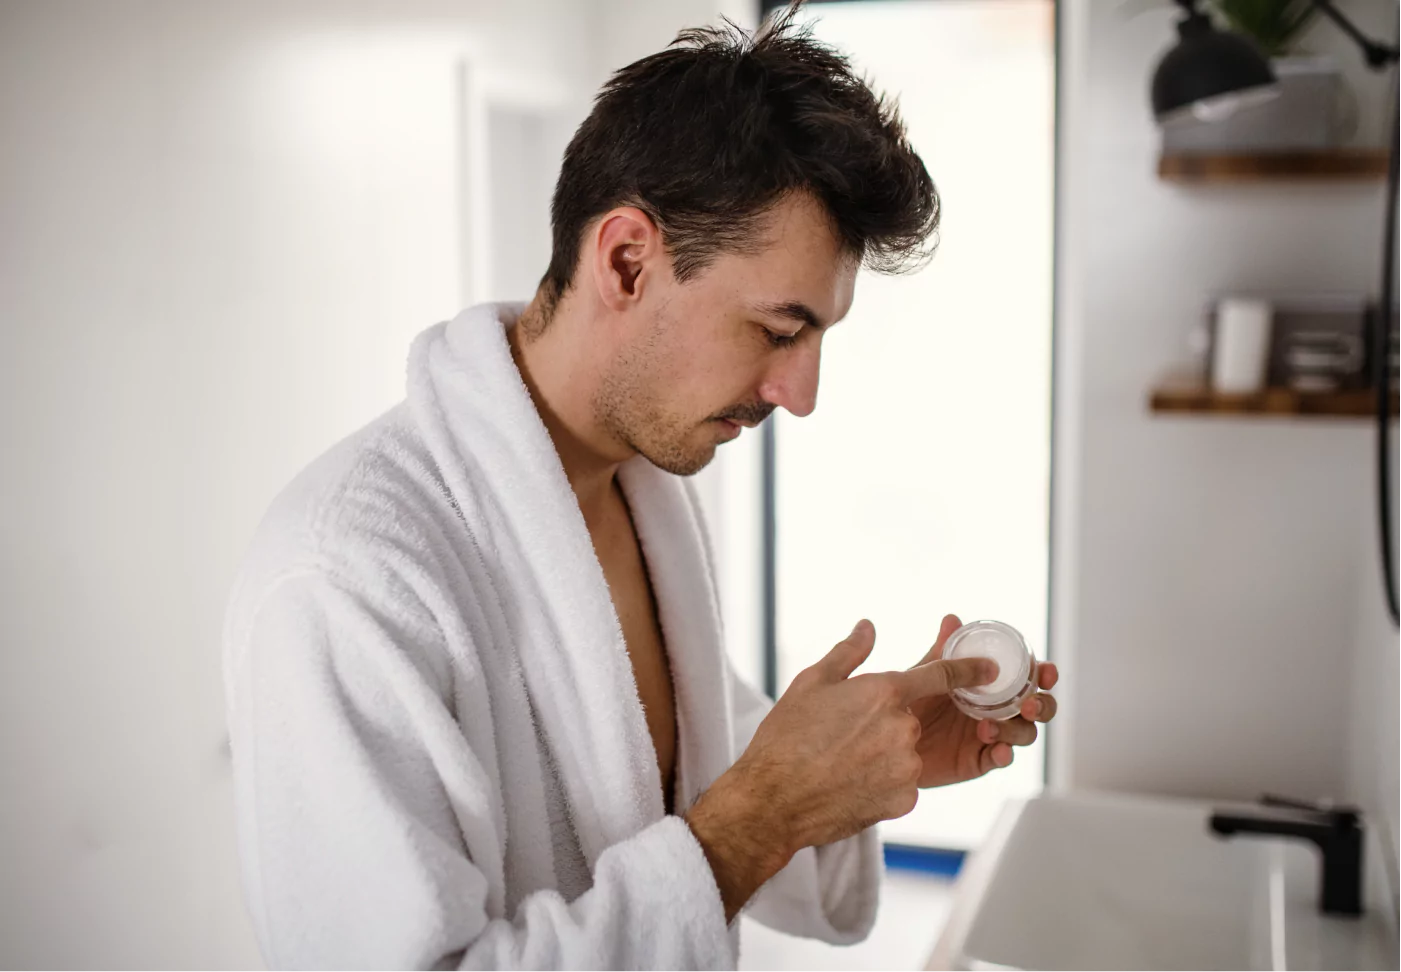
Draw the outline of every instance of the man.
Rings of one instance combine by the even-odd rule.
[[[782,930],[845,944],[863,938],[873,925],[882,863],[872,824],[908,813],[920,788],[966,780],[1006,765],[1056,711],[1053,697],[1040,692],[1009,722],[975,722],[953,708],[948,692],[995,678],[990,660],[939,658],[959,619],[945,616],[934,646],[909,671],[852,675],[874,647],[875,628],[865,619],[771,705],[727,667],[708,537],[689,477],[710,462],[718,445],[782,407],[801,417],[815,409],[822,334],[848,313],[860,264],[890,271],[921,260],[938,221],[938,197],[893,108],[876,99],[841,58],[792,26],[792,10],[751,38],[733,29],[688,30],[667,50],[622,69],[608,83],[567,149],[553,203],[552,263],[529,304],[480,305],[421,334],[410,351],[406,400],[320,457],[279,495],[260,527],[230,600],[225,664],[245,893],[269,965],[360,967],[735,967],[739,910]],[[1041,688],[1054,686],[1055,666],[1043,665]]]

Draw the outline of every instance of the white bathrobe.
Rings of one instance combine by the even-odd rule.
[[[522,304],[479,305],[420,334],[409,353],[407,399],[318,458],[278,496],[257,531],[231,596],[225,631],[224,669],[245,895],[264,956],[271,967],[491,968],[735,968],[739,923],[726,924],[718,889],[700,846],[681,817],[665,814],[656,758],[608,585],[562,465],[510,354],[506,333]],[[770,703],[734,675],[725,658],[712,552],[694,486],[636,456],[618,471],[652,581],[675,688],[678,728],[675,808],[682,813],[742,752]],[[800,853],[753,898],[745,913],[779,930],[842,944],[862,940],[873,926],[882,866],[875,832]]]

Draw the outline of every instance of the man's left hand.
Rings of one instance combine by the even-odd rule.
[[[1014,747],[1030,745],[1037,740],[1037,723],[1048,723],[1056,713],[1056,700],[1048,693],[1058,681],[1058,669],[1053,663],[1039,662],[1038,667],[1038,691],[1023,701],[1019,716],[1001,721],[975,719],[958,710],[948,695],[934,695],[917,700],[908,710],[919,719],[923,729],[917,748],[925,765],[917,786],[924,788],[946,785],[980,777],[993,769],[1006,767],[1013,761]],[[948,615],[943,620],[937,641],[920,664],[941,658],[946,641],[962,624],[957,616]]]

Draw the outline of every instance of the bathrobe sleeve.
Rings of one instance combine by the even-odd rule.
[[[226,662],[238,827],[246,897],[264,958],[272,968],[734,968],[737,958],[714,879],[698,842],[682,819],[671,815],[606,850],[595,863],[592,889],[568,904],[552,889],[529,894],[509,917],[490,916],[490,874],[502,868],[500,796],[451,705],[453,678],[474,678],[471,658],[450,660],[427,610],[390,603],[394,578],[379,578],[385,593],[367,594],[315,569],[279,579],[257,602],[243,638]],[[480,727],[485,713],[463,719]]]
[[[743,913],[773,929],[797,936],[813,938],[834,944],[850,944],[866,939],[874,924],[884,868],[882,851],[876,827],[849,838],[825,846],[804,848],[750,900]],[[772,706],[772,702],[738,676],[728,664],[734,710],[735,754],[743,753],[758,726]]]

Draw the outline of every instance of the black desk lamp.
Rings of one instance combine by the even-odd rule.
[[[1197,0],[1177,0],[1187,16],[1178,23],[1179,41],[1161,60],[1152,79],[1151,95],[1154,114],[1160,123],[1184,116],[1210,121],[1222,120],[1242,108],[1265,101],[1278,93],[1277,81],[1267,59],[1249,40],[1231,32],[1217,29],[1197,7]],[[1401,112],[1394,104],[1389,157],[1382,277],[1378,305],[1368,309],[1372,344],[1372,379],[1376,393],[1378,507],[1383,575],[1392,623],[1399,621],[1392,530],[1390,467],[1388,342],[1390,315],[1394,300],[1393,274],[1396,262],[1398,167],[1398,129],[1401,124]],[[1327,0],[1313,0],[1313,5],[1359,45],[1370,68],[1380,70],[1398,62],[1398,48],[1367,38]]]
[[[1267,59],[1252,42],[1238,34],[1217,29],[1198,8],[1196,0],[1177,0],[1186,15],[1178,24],[1179,41],[1160,61],[1152,82],[1153,111],[1160,124],[1185,115],[1208,121],[1224,119],[1235,111],[1266,100],[1278,94],[1276,77]],[[1369,66],[1378,70],[1398,61],[1397,48],[1368,39],[1327,0],[1313,0],[1313,6],[1334,22],[1360,46]]]
[[[1162,59],[1154,74],[1151,92],[1153,111],[1160,124],[1180,118],[1192,117],[1205,121],[1221,120],[1240,109],[1272,99],[1278,94],[1277,79],[1268,61],[1250,41],[1236,33],[1216,29],[1208,17],[1196,8],[1193,0],[1178,0],[1187,16],[1177,24],[1179,41]]]

